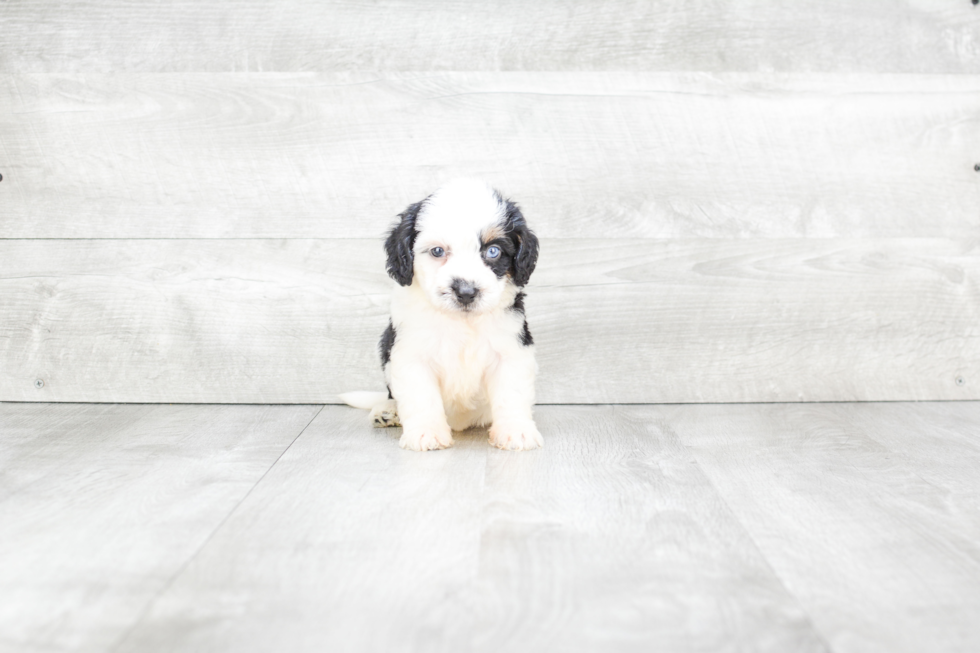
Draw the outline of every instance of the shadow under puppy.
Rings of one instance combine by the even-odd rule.
[[[489,442],[502,449],[521,450],[540,448],[543,442],[532,416],[536,370],[533,341],[525,319],[522,290],[536,266],[539,245],[517,205],[483,182],[457,179],[404,211],[386,239],[387,273],[398,283],[391,297],[391,321],[380,342],[381,358],[389,393],[351,392],[339,396],[348,405],[370,409],[375,426],[403,426],[400,447],[415,450],[441,449],[453,445],[452,431],[489,425]]]

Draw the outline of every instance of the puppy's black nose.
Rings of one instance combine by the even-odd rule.
[[[451,287],[454,293],[456,299],[462,306],[467,306],[473,302],[479,293],[479,289],[471,282],[456,278],[453,281]]]

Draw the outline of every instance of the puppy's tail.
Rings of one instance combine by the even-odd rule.
[[[339,399],[348,405],[357,408],[371,410],[380,404],[385,403],[388,399],[387,393],[382,392],[354,391],[338,395]]]
[[[397,412],[397,406],[395,401],[389,398],[387,393],[378,392],[356,391],[337,395],[341,400],[352,407],[370,410],[369,419],[376,428],[384,428],[401,425]]]

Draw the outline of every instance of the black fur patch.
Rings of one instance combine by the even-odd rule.
[[[497,201],[505,206],[505,217],[503,223],[504,237],[483,244],[483,253],[491,244],[501,247],[501,255],[496,259],[487,259],[484,255],[484,260],[499,278],[509,272],[515,284],[520,287],[525,286],[535,268],[539,250],[539,241],[533,232],[529,229],[521,211],[517,204],[500,196],[499,192],[493,191]]]
[[[498,278],[502,278],[507,274],[513,272],[513,264],[516,248],[512,240],[507,237],[502,237],[482,244],[481,251],[484,263],[493,271]],[[497,258],[493,259],[487,257],[487,250],[492,246],[496,246],[500,249],[500,253]]]
[[[389,320],[389,324],[382,336],[379,343],[379,349],[382,366],[383,369],[390,361],[390,354],[396,338],[396,331],[391,322]]]
[[[524,346],[529,346],[534,344],[533,338],[529,330],[528,325],[526,319],[523,324],[522,331],[520,335],[521,344]]]
[[[510,309],[523,315],[525,314],[524,300],[526,295],[522,292],[518,292]]]
[[[426,200],[410,205],[399,217],[399,222],[393,226],[385,242],[385,249],[387,256],[386,268],[390,276],[403,286],[411,285],[413,276],[414,254],[413,250],[417,232],[415,228],[416,220],[419,212]]]

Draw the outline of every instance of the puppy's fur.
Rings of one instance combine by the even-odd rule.
[[[380,342],[381,360],[389,391],[387,396],[381,393],[346,393],[340,398],[350,405],[368,409],[376,426],[402,425],[401,447],[411,450],[444,449],[454,442],[450,431],[489,425],[490,443],[504,449],[519,450],[539,448],[543,440],[532,418],[536,369],[533,341],[525,319],[522,289],[535,268],[539,247],[518,206],[484,183],[459,179],[444,186],[424,200],[405,209],[385,241],[388,274],[398,283],[391,296],[391,321]]]

